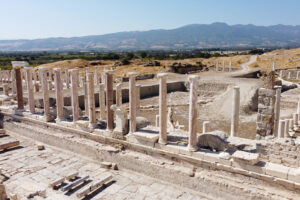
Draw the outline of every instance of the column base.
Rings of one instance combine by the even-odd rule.
[[[198,147],[196,146],[197,147],[189,145],[188,145],[187,149],[189,150],[187,151],[194,152],[198,151]]]
[[[160,138],[159,137],[158,143],[164,145],[166,145],[168,142],[167,141]]]

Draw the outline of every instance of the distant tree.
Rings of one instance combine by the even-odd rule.
[[[126,53],[125,59],[130,60],[134,58],[134,53],[128,52],[130,53]]]
[[[262,49],[252,49],[254,50],[250,50],[249,53],[250,54],[255,55],[256,54],[260,55],[264,53],[264,50]]]
[[[121,60],[122,65],[129,65],[130,63],[130,61],[128,59],[124,58]]]
[[[147,52],[144,51],[140,53],[140,57],[142,58],[146,58],[147,56]]]

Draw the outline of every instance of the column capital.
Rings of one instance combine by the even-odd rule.
[[[194,80],[199,80],[200,78],[200,76],[198,75],[190,75],[188,78],[189,82],[196,81]]]
[[[129,72],[127,73],[128,77],[133,77],[137,76],[137,73],[135,72]]]
[[[158,75],[157,73],[157,78],[161,78],[166,77],[169,75],[166,73],[159,73]]]
[[[234,86],[233,89],[238,90],[240,90],[240,87],[238,86]]]

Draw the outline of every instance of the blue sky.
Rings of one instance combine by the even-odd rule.
[[[215,22],[225,22],[231,25],[236,24],[272,25],[276,24],[300,25],[300,0],[0,0],[0,39],[19,39],[23,38],[27,39],[53,37],[65,37],[91,35],[96,35],[115,32],[140,30],[163,29],[170,29],[189,24],[209,24]]]

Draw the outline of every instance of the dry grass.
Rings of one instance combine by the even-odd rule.
[[[296,48],[298,49],[282,50],[275,50],[271,52],[262,55],[257,57],[257,62],[253,63],[250,67],[259,67],[264,70],[271,70],[273,65],[273,62],[275,59],[276,63],[276,69],[282,69],[295,68],[299,66],[300,66],[300,48]]]
[[[233,67],[239,68],[241,64],[248,61],[250,56],[246,55],[242,55],[240,56],[222,57],[205,59],[201,58],[188,59],[180,60],[161,60],[161,66],[157,67],[147,67],[143,66],[148,62],[147,60],[137,59],[133,60],[130,65],[120,66],[114,68],[115,74],[118,78],[122,77],[126,77],[128,72],[136,72],[139,74],[155,74],[166,71],[166,67],[170,66],[175,62],[179,62],[183,64],[194,64],[199,61],[208,66],[215,65],[217,60],[219,60],[219,67],[222,67],[223,61],[224,59],[225,63],[225,67],[228,67],[231,59]],[[72,60],[67,60],[50,63],[38,66],[39,67],[59,68],[64,69],[72,69],[78,67],[82,73],[85,71],[85,66],[89,67],[89,70],[93,72],[95,67],[89,64],[89,61],[78,59]],[[100,65],[98,65],[99,73],[103,72],[105,67],[108,69],[112,69],[115,61],[100,61],[103,63]]]

